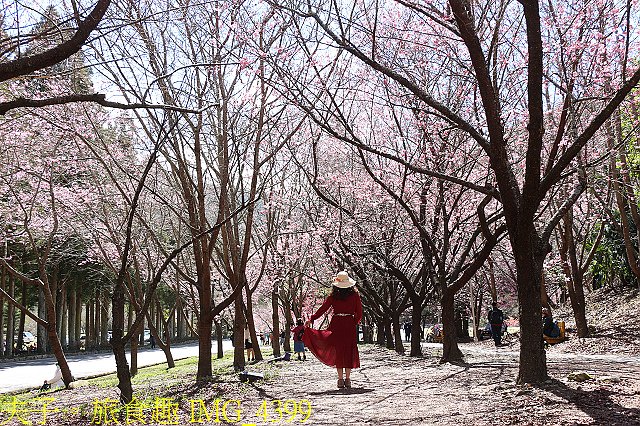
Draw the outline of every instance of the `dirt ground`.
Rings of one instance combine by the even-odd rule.
[[[250,366],[250,371],[262,371],[267,379],[250,384],[239,383],[236,375],[227,370],[211,382],[194,384],[195,370],[174,375],[148,379],[136,387],[136,398],[147,403],[136,423],[133,409],[129,409],[131,424],[154,424],[227,423],[264,425],[278,423],[301,424],[306,415],[307,403],[311,405],[311,413],[305,424],[316,425],[488,425],[640,425],[640,357],[550,354],[548,363],[551,380],[539,387],[515,386],[517,352],[508,347],[495,349],[483,343],[461,344],[466,355],[464,364],[439,364],[440,344],[425,345],[423,358],[412,358],[372,345],[360,346],[362,368],[352,373],[353,389],[337,390],[335,372],[317,361],[311,354],[305,362],[298,361],[269,363],[264,361]],[[80,388],[51,393],[59,406],[76,408],[48,414],[46,425],[70,424],[77,425],[127,423],[125,412],[110,417],[97,411],[96,400],[116,402],[117,390],[114,386],[102,388],[89,382]],[[152,414],[152,410],[159,412],[157,398],[170,398],[176,409],[173,417],[167,409],[163,416]],[[582,382],[569,379],[570,373],[587,373],[591,378]],[[21,424],[16,418],[7,420],[5,408],[5,418],[0,417],[0,424]],[[284,416],[279,420],[276,400],[280,400]],[[238,403],[242,411],[239,415],[235,410]],[[216,398],[219,409],[215,414]],[[199,400],[207,411],[203,412]]]

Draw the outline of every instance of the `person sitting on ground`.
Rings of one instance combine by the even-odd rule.
[[[504,315],[502,311],[497,306],[497,302],[494,301],[492,304],[492,309],[488,313],[488,320],[491,325],[491,333],[495,343],[495,347],[501,346],[502,328],[504,321]]]
[[[297,319],[297,326],[290,331],[293,333],[294,347],[294,352],[298,355],[298,360],[306,360],[306,355],[304,343],[302,339],[305,329],[302,319]],[[303,358],[301,359],[301,353]]]
[[[63,386],[62,379],[63,377],[59,363],[56,363],[56,370],[54,374],[53,378],[52,378],[48,380],[44,380],[44,382],[41,388],[40,389],[41,392],[47,390],[51,389],[52,386],[57,386],[62,384]]]
[[[550,310],[547,308],[543,308],[542,312],[543,316],[543,334],[548,337],[555,338],[560,337],[560,330],[557,324],[553,320]]]

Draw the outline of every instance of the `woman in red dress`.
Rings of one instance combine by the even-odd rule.
[[[357,325],[362,317],[362,306],[360,297],[355,287],[355,281],[351,279],[346,271],[341,271],[336,276],[333,282],[333,289],[332,293],[314,315],[305,324],[307,328],[303,336],[304,345],[322,362],[327,365],[336,367],[338,376],[338,388],[351,388],[350,372],[352,368],[360,367],[359,355],[357,347]],[[327,330],[316,330],[311,328],[311,323],[330,309],[333,308],[333,315]]]

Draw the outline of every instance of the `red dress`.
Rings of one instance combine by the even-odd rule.
[[[357,347],[357,325],[362,317],[362,306],[359,294],[355,292],[343,300],[336,299],[332,296],[328,297],[316,313],[309,320],[314,321],[331,308],[333,308],[333,315],[327,330],[306,329],[303,338],[304,344],[322,363],[339,368],[356,368],[360,367],[359,353]]]

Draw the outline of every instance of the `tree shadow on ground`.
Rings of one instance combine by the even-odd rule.
[[[462,373],[468,372],[472,369],[487,369],[496,370],[496,377],[503,377],[506,373],[508,369],[516,368],[513,363],[503,362],[482,362],[470,363],[463,361],[454,361],[449,363],[449,364],[464,368],[462,370],[452,373],[443,379],[446,380],[454,377]]]
[[[310,392],[309,395],[348,395],[363,394],[373,392],[373,389],[363,388],[353,388],[349,389],[335,389],[318,392]]]
[[[192,398],[196,396],[200,395],[205,391],[205,393],[211,393],[212,391],[217,395],[224,393],[222,389],[219,388],[221,384],[225,383],[225,381],[218,378],[208,378],[206,379],[201,379],[187,385],[180,389],[180,393],[182,396]],[[167,389],[167,396],[173,396],[176,389]]]
[[[593,419],[597,424],[618,425],[640,425],[640,409],[624,407],[615,402],[611,397],[617,394],[607,389],[598,389],[587,391],[579,389],[573,389],[557,379],[551,379],[550,382],[539,385],[538,388],[552,393],[568,402],[573,404],[581,411]]]
[[[255,383],[251,382],[248,384],[257,391],[258,391],[258,395],[263,399],[275,400],[280,399],[270,394],[265,390],[261,387],[257,386]]]

